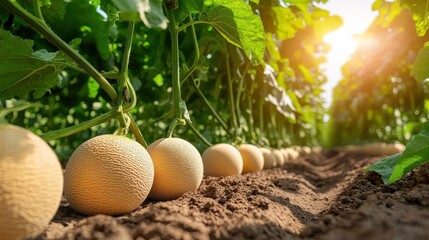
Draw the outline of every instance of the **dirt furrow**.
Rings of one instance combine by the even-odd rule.
[[[387,187],[383,185],[377,177],[368,177],[363,172],[364,167],[378,159],[339,152],[322,155],[310,155],[287,163],[281,168],[276,168],[255,173],[231,177],[205,177],[198,191],[194,193],[188,193],[176,200],[163,202],[146,201],[140,208],[128,215],[113,217],[100,215],[89,217],[83,216],[70,209],[65,200],[50,226],[36,239],[303,239],[341,239],[365,236],[365,232],[375,229],[367,226],[394,226],[389,220],[399,221],[400,219],[388,216],[398,213],[402,223],[413,224],[417,227],[408,227],[401,230],[405,232],[414,231],[416,239],[424,239],[420,233],[429,227],[428,218],[429,195],[428,180],[417,182],[411,179],[404,185]],[[420,218],[427,217],[423,223],[416,223],[410,218],[403,218],[404,211],[395,211],[396,208],[406,209]],[[396,195],[400,198],[403,191],[408,193],[395,203],[382,203]],[[387,206],[395,206],[392,210]],[[368,219],[368,223],[360,222]]]

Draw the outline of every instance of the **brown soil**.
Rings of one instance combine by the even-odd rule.
[[[429,239],[429,167],[421,167],[393,185],[387,186],[383,185],[379,177],[374,174],[366,175],[362,169],[380,158],[348,154],[341,152],[332,152],[321,155],[311,155],[286,164],[282,167],[234,177],[205,177],[197,192],[189,193],[174,201],[158,202],[147,201],[131,214],[115,217],[100,215],[88,217],[80,215],[69,208],[65,200],[58,212],[46,230],[36,239],[229,239],[378,239]]]

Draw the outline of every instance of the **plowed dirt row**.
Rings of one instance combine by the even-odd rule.
[[[366,175],[362,169],[380,158],[349,154],[342,152],[331,153],[302,157],[281,167],[250,174],[231,177],[205,177],[198,191],[194,193],[188,193],[176,200],[163,202],[152,202],[148,200],[138,209],[131,214],[113,217],[101,215],[87,217],[70,210],[65,199],[50,226],[36,239],[228,239],[408,239],[429,239],[429,171],[427,166],[411,173],[404,179],[390,186],[384,186],[376,175]]]

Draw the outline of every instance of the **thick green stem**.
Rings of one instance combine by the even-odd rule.
[[[117,111],[116,109],[112,109],[112,110],[106,113],[87,121],[80,124],[69,127],[62,129],[49,132],[46,133],[41,135],[42,138],[47,141],[69,136],[75,133],[79,132],[97,125],[109,120],[115,116]]]
[[[74,49],[53,32],[42,20],[30,14],[17,3],[15,1],[7,0],[5,1],[0,1],[0,5],[1,5],[9,12],[19,17],[33,29],[39,33],[59,49],[65,53],[71,58],[80,66],[92,77],[99,83],[102,88],[109,96],[115,103],[117,99],[117,94],[113,87],[109,83],[93,66]]]
[[[129,22],[127,36],[125,44],[125,48],[124,52],[123,57],[122,67],[119,79],[118,90],[118,105],[122,105],[124,102],[124,88],[126,87],[128,80],[129,82],[128,71],[129,61],[131,52],[133,36],[134,32],[135,23],[136,22],[133,21]]]
[[[173,96],[173,106],[175,118],[171,124],[170,129],[167,136],[171,137],[174,130],[177,125],[183,125],[186,123],[182,117],[182,111],[180,105],[183,100],[181,98],[180,80],[179,71],[179,52],[178,33],[177,28],[174,17],[173,10],[171,9],[167,9],[167,16],[170,22],[170,29],[172,49],[172,74]]]
[[[146,149],[148,145],[141,132],[132,116],[129,112],[134,108],[136,104],[137,98],[135,91],[129,80],[128,72],[129,66],[129,61],[131,53],[132,43],[134,33],[135,23],[134,21],[130,21],[128,27],[128,29],[123,58],[121,73],[119,74],[118,93],[118,106],[122,106],[126,101],[127,103],[123,108],[119,119],[122,127],[124,127],[124,123],[122,120],[125,120],[124,113],[126,113],[129,119],[129,126],[125,126],[125,127],[129,127],[136,139],[136,141],[143,145]],[[129,94],[128,97],[125,93]]]
[[[130,21],[128,25],[127,37],[126,39],[121,72],[119,77],[118,88],[118,97],[116,105],[117,103],[118,108],[118,119],[120,124],[120,128],[124,128],[126,133],[127,132],[127,128],[124,113],[122,106],[124,103],[126,99],[123,98],[128,97],[129,96],[125,96],[124,92],[129,92],[127,84],[128,80],[129,82],[128,73],[128,69],[129,61],[131,50],[135,23],[134,21]]]

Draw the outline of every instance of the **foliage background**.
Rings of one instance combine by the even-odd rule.
[[[318,6],[327,0],[253,0],[245,2],[239,0],[223,1],[210,1],[233,10],[245,3],[262,24],[263,29],[248,27],[241,30],[244,38],[259,35],[264,36],[263,44],[240,39],[241,44],[233,44],[224,35],[235,36],[233,31],[226,31],[221,34],[210,14],[217,14],[212,8],[201,5],[196,1],[180,1],[175,17],[180,27],[190,23],[189,14],[194,21],[211,21],[212,24],[194,24],[199,50],[197,68],[182,85],[182,97],[186,103],[193,126],[210,142],[249,142],[270,147],[284,147],[294,145],[322,145],[329,147],[376,141],[395,142],[406,142],[420,130],[422,124],[428,117],[427,83],[415,81],[411,74],[412,67],[418,52],[428,40],[426,14],[418,11],[422,7],[411,1],[392,1],[376,0],[372,8],[380,14],[363,36],[370,42],[363,41],[349,62],[342,68],[344,77],[335,90],[332,108],[324,109],[321,95],[326,78],[321,68],[330,46],[323,42],[323,35],[341,26],[341,19]],[[40,134],[78,124],[104,113],[115,106],[94,79],[72,67],[50,68],[51,84],[43,87],[46,91],[28,91],[21,94],[7,94],[0,85],[1,106],[10,107],[19,99],[36,104],[32,108],[8,115],[8,122],[30,129]],[[45,21],[58,36],[75,47],[100,72],[117,71],[121,64],[126,36],[127,22],[119,20],[121,15],[113,1],[43,1],[41,8]],[[172,116],[172,88],[171,41],[168,29],[161,29],[139,22],[136,26],[129,68],[131,82],[138,95],[138,102],[132,113],[148,144],[165,136]],[[20,38],[35,41],[32,50],[54,53],[58,50],[21,20],[0,8],[0,25],[3,30],[0,40],[0,49],[6,49],[9,33]],[[60,158],[66,160],[76,147],[93,136],[114,132],[118,122],[113,119],[104,123],[68,137],[50,141]],[[181,73],[185,73],[193,63],[196,54],[193,43],[192,32],[189,27],[179,34]],[[187,124],[175,133],[191,142],[201,151],[207,147]],[[246,11],[232,10],[238,17],[232,22],[222,19],[238,28],[246,25]],[[221,124],[202,100],[201,94],[205,96],[225,123]],[[4,60],[0,63],[0,75],[10,74],[11,63]],[[249,59],[249,51],[262,47],[262,55]],[[32,1],[20,0],[20,4],[33,14]],[[234,102],[229,98],[228,83],[232,84]],[[329,123],[324,122],[325,114],[329,114]],[[115,79],[108,79],[114,87],[117,83]],[[65,57],[63,62],[73,65]],[[149,1],[158,5],[162,1]]]

